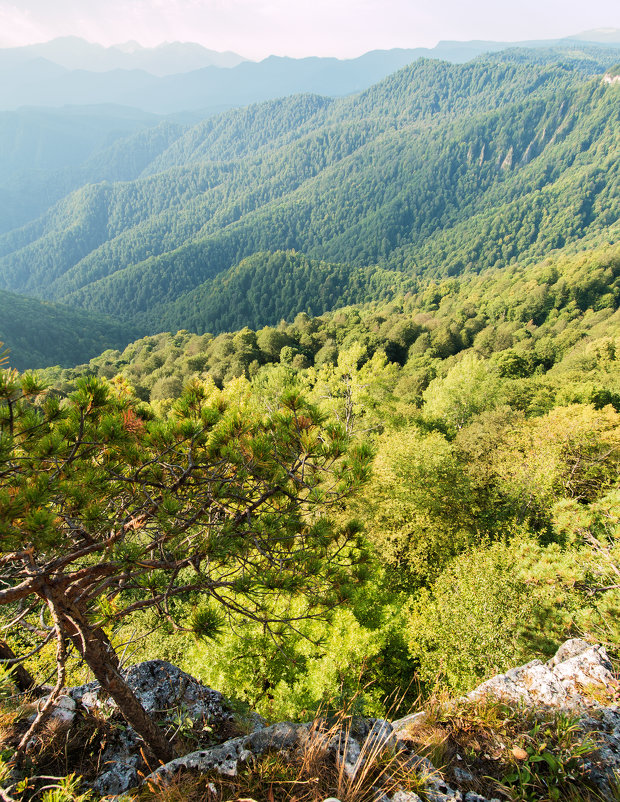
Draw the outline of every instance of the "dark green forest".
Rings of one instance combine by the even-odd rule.
[[[123,347],[136,332],[132,326],[107,316],[0,290],[0,341],[11,343],[10,360],[13,367],[23,370],[35,367],[44,367],[50,364],[77,364],[87,360],[94,352],[114,346]]]
[[[170,127],[149,129],[115,146],[122,181],[115,181],[112,169],[99,184],[96,171],[84,186],[65,197],[39,219],[0,237],[0,279],[4,289],[111,315],[147,334],[182,328],[214,333],[243,325],[262,326],[303,310],[316,315],[341,304],[364,302],[414,287],[420,277],[436,279],[537,261],[556,249],[592,247],[615,241],[619,216],[618,87],[600,80],[606,64],[567,56],[511,51],[458,66],[422,59],[359,95],[336,100],[301,95],[223,114],[182,132]],[[325,264],[313,274],[317,285],[320,269],[331,278],[320,291],[302,276],[305,258]],[[288,265],[276,279],[275,251],[295,251],[299,256],[289,280]],[[269,273],[281,288],[276,299],[248,275],[253,271]],[[141,152],[140,178],[120,164],[135,164]]]

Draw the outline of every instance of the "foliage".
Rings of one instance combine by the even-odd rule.
[[[79,381],[77,390],[63,406],[51,395],[35,406],[42,391],[32,376],[5,371],[1,379],[3,486],[0,502],[3,550],[1,604],[10,606],[25,599],[32,614],[47,607],[51,625],[41,633],[43,644],[54,637],[57,643],[58,685],[34,722],[39,726],[64,684],[69,641],[154,750],[165,751],[147,717],[144,722],[117,670],[118,660],[102,625],[124,619],[136,610],[154,607],[173,622],[179,611],[178,603],[207,598],[231,613],[248,616],[270,628],[292,619],[286,607],[275,616],[266,602],[271,597],[304,598],[308,601],[293,617],[315,616],[338,601],[339,588],[355,555],[356,531],[354,526],[333,527],[323,514],[365,478],[367,454],[363,446],[347,450],[347,436],[294,394],[288,394],[270,416],[252,416],[244,381],[221,390],[194,382],[164,420],[143,421],[131,406],[123,389],[92,378]]]
[[[618,596],[614,567],[618,565],[616,522],[618,411],[612,406],[620,396],[617,334],[618,260],[616,247],[573,256],[566,254],[533,267],[514,266],[502,273],[429,284],[414,295],[364,308],[350,307],[317,319],[300,312],[292,323],[216,336],[185,332],[143,338],[122,351],[108,351],[75,371],[48,371],[46,377],[62,392],[70,394],[80,373],[114,380],[138,418],[128,428],[155,425],[157,416],[174,414],[175,396],[187,381],[223,383],[243,374],[252,378],[245,395],[249,417],[276,413],[283,393],[306,394],[328,418],[339,421],[353,437],[376,448],[374,473],[363,496],[341,513],[359,518],[376,560],[369,592],[378,608],[374,622],[367,619],[365,595],[346,596],[351,612],[339,613],[346,626],[324,630],[318,622],[302,627],[304,635],[288,638],[283,654],[252,623],[221,632],[221,619],[211,605],[197,605],[191,621],[178,602],[178,621],[205,634],[211,629],[216,638],[187,648],[182,635],[160,640],[155,651],[140,647],[140,656],[166,655],[206,681],[248,700],[268,714],[296,717],[345,688],[375,677],[377,687],[364,694],[370,709],[381,711],[380,697],[398,685],[406,688],[417,663],[425,665],[426,679],[452,659],[451,634],[442,650],[424,640],[444,607],[455,617],[472,618],[495,639],[496,658],[481,664],[475,641],[462,634],[471,668],[452,666],[450,684],[467,687],[493,670],[532,653],[547,653],[567,632],[586,631],[616,649]],[[474,584],[455,592],[453,571],[498,582],[488,593],[506,625],[494,631],[475,600]],[[510,551],[513,536],[524,537],[532,558],[520,576],[503,574],[491,554]],[[419,638],[389,610],[414,602],[421,586],[431,595],[427,614],[418,618]],[[510,630],[517,590],[524,581],[533,594],[518,627]],[[260,667],[261,680],[253,689],[247,675]],[[157,616],[137,627],[145,632],[158,623]],[[132,386],[144,402],[131,401]],[[496,540],[498,552],[486,551]],[[606,295],[613,306],[600,305]]]
[[[0,664],[0,701],[4,700],[7,697],[9,697],[15,693],[15,688],[12,668],[8,667],[4,664]]]
[[[369,537],[381,559],[390,566],[398,581],[416,585],[425,584],[437,576],[454,556],[485,535],[477,514],[479,507],[475,488],[463,472],[450,444],[437,432],[426,434],[413,427],[387,434],[379,441],[373,480],[364,498]]]
[[[309,620],[297,623],[294,631],[281,631],[277,640],[260,625],[249,620],[238,622],[212,637],[190,641],[181,634],[168,634],[156,653],[176,663],[211,687],[216,688],[272,721],[307,718],[321,710],[335,710],[355,696],[357,713],[383,716],[398,694],[402,711],[416,696],[409,687],[415,665],[409,656],[402,636],[406,625],[398,603],[375,582],[367,580],[364,591],[341,588],[342,595],[349,594],[345,603],[334,612],[329,621]],[[153,656],[152,646],[136,643],[135,660]],[[133,624],[143,630],[150,629],[149,618]]]
[[[456,558],[429,589],[421,591],[412,602],[408,630],[411,650],[419,658],[421,679],[431,684],[440,676],[442,682],[455,691],[469,690],[486,678],[524,662],[532,653],[532,644],[526,634],[555,607],[564,614],[557,622],[549,614],[544,627],[538,634],[536,650],[549,652],[570,633],[570,590],[562,587],[552,572],[559,560],[552,560],[547,570],[534,577],[534,566],[544,559],[544,549],[533,540],[525,538],[473,549]],[[549,598],[547,582],[555,581],[553,595]]]
[[[446,376],[434,379],[423,393],[425,414],[440,421],[450,430],[460,430],[477,414],[496,405],[497,383],[486,362],[482,360],[474,353],[468,353],[449,370]]]
[[[421,277],[441,279],[538,260],[566,244],[581,248],[615,241],[618,218],[618,115],[615,91],[564,55],[547,61],[521,53],[456,65],[420,60],[360,95],[331,102],[307,95],[223,115],[179,135],[172,147],[173,132],[146,132],[154,159],[134,181],[88,181],[39,219],[0,237],[0,277],[4,289],[31,294],[120,318],[144,334],[187,326],[200,333],[271,324],[302,311],[315,315],[335,306],[391,297],[395,291],[416,291]],[[137,143],[128,142],[128,163]],[[249,141],[261,143],[258,153],[248,146]]]
[[[291,323],[236,334],[198,335],[184,331],[147,337],[133,343],[122,352],[110,350],[74,371],[48,372],[49,380],[66,392],[72,378],[86,372],[110,378],[121,371],[143,400],[149,400],[155,384],[157,400],[173,396],[191,377],[211,375],[217,384],[243,374],[254,379],[266,365],[286,365],[287,381],[301,378],[300,373],[306,367],[326,368],[339,362],[341,350],[356,347],[356,368],[369,374],[360,379],[368,399],[377,395],[384,416],[393,403],[372,376],[381,377],[381,383],[398,389],[398,396],[421,405],[427,384],[439,375],[438,387],[443,387],[448,370],[455,367],[450,357],[473,350],[465,364],[475,366],[490,396],[487,400],[481,387],[476,409],[502,402],[529,412],[553,407],[555,394],[561,392],[568,403],[579,401],[620,406],[620,386],[617,381],[615,332],[620,298],[620,261],[615,247],[555,259],[533,267],[516,266],[501,273],[425,285],[417,294],[360,309],[351,307],[317,319],[300,312]],[[389,365],[378,364],[383,351]],[[547,383],[539,377],[551,369]],[[476,383],[470,378],[471,392],[476,393]],[[281,260],[299,258],[282,254]],[[497,401],[491,397],[502,387]],[[458,393],[458,381],[451,392]]]
[[[123,347],[136,333],[131,324],[122,323],[110,317],[81,311],[74,308],[0,291],[0,334],[5,341],[10,343],[10,361],[13,367],[23,370],[55,364],[69,367],[95,356],[110,346]]]
[[[508,433],[496,455],[496,469],[503,482],[510,486],[512,493],[519,497],[523,509],[533,505],[546,506],[562,498],[573,499],[584,506],[602,496],[616,484],[620,462],[620,415],[608,405],[599,411],[588,405],[573,404],[569,407],[556,407],[545,415],[525,422]]]

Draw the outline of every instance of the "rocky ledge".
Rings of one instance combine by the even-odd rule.
[[[238,723],[229,703],[222,694],[203,685],[193,677],[172,664],[162,660],[151,660],[132,667],[125,673],[125,679],[147,712],[173,735],[176,729],[189,726],[196,734],[207,727],[214,738],[225,737]],[[141,750],[141,740],[131,727],[115,727],[106,736],[106,745],[101,754],[100,765],[104,768],[91,784],[93,790],[102,795],[116,795],[138,785],[146,766]],[[113,719],[118,713],[115,703],[102,692],[98,681],[68,689],[60,698],[52,716],[52,722],[58,727],[69,729],[78,723],[79,714],[97,716],[102,720]],[[256,716],[256,723],[263,720]]]
[[[378,802],[421,802],[417,790],[430,802],[500,802],[480,795],[474,767],[456,753],[457,764],[436,766],[420,754],[424,749],[424,735],[431,713],[422,709],[396,721],[361,719],[333,722],[321,720],[304,723],[279,723],[268,726],[257,714],[241,720],[224,697],[171,664],[156,659],[130,668],[126,678],[146,709],[171,729],[180,718],[196,732],[208,730],[211,742],[207,747],[190,752],[150,772],[141,753],[139,740],[131,728],[120,728],[107,742],[100,764],[104,768],[90,784],[94,791],[108,799],[124,799],[123,793],[144,783],[157,788],[182,775],[235,777],[244,767],[277,750],[284,760],[296,761],[300,754],[320,746],[322,753],[349,783],[354,783],[367,762],[381,753],[397,756],[399,767],[416,776],[415,787],[377,781],[372,790]],[[591,738],[596,747],[581,758],[580,769],[605,798],[610,798],[620,775],[620,710],[618,706],[618,684],[604,648],[575,638],[563,644],[552,659],[545,663],[535,660],[484,682],[466,697],[452,702],[459,710],[487,703],[505,704],[528,715],[533,711],[566,712],[582,736]],[[97,682],[68,690],[54,711],[57,722],[70,729],[79,712],[98,710],[100,715],[114,715],[114,705],[101,696]],[[517,759],[527,760],[528,752],[512,748]]]

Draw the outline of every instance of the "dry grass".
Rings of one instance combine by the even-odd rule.
[[[214,772],[197,777],[185,774],[160,784],[150,783],[139,792],[135,801],[160,800],[164,802],[222,802],[248,800],[259,802],[320,802],[329,797],[336,797],[343,802],[371,802],[399,790],[421,792],[424,784],[424,772],[417,771],[407,760],[407,754],[394,750],[394,740],[388,741],[371,735],[364,739],[355,737],[354,719],[341,716],[333,725],[327,726],[323,720],[317,720],[302,743],[287,753],[279,751],[267,754],[250,762],[233,778],[224,777]],[[361,748],[357,755],[351,740],[356,739]]]
[[[597,760],[597,744],[594,737],[583,732],[579,727],[577,718],[557,710],[531,709],[508,706],[496,700],[461,701],[433,699],[427,705],[427,718],[402,735],[414,751],[429,758],[441,771],[448,783],[465,791],[473,791],[487,797],[498,797],[519,802],[557,802],[561,800],[579,800],[583,802],[599,802],[605,798],[593,782],[590,767]]]
[[[126,725],[118,712],[95,707],[89,710],[79,709],[70,728],[53,718],[45,725],[28,750],[23,770],[25,775],[31,779],[20,799],[27,800],[31,798],[41,799],[42,785],[39,778],[48,779],[76,776],[86,783],[92,780],[104,770],[103,758],[106,748]],[[0,752],[9,760],[38,708],[39,700],[22,696],[1,700],[0,705]],[[215,730],[196,721],[190,726],[168,725],[167,732],[178,754],[185,754],[245,733],[233,722],[224,722]],[[141,749],[140,754],[145,772],[158,766],[158,761],[145,749]]]
[[[452,787],[515,802],[620,802],[620,786],[605,797],[594,786],[589,768],[598,759],[595,738],[580,731],[577,720],[559,711],[516,708],[493,700],[465,701],[436,696],[425,704],[425,715],[399,736],[408,749],[397,748],[395,738],[378,737],[375,730],[368,733],[358,719],[344,711],[333,720],[318,719],[289,751],[274,751],[248,761],[232,779],[213,772],[199,776],[186,772],[170,780],[146,784],[132,797],[136,802],[318,802],[334,796],[343,802],[374,802],[399,790],[416,792],[424,800],[429,775],[423,764],[411,755],[427,757]],[[101,755],[120,723],[109,717],[79,714],[71,730],[51,723],[33,751],[31,767],[39,775],[61,776],[76,773],[89,780],[102,770]],[[0,708],[0,746],[9,748],[16,743],[25,726],[24,715],[35,708],[6,702]],[[214,734],[207,728],[202,731],[179,730],[175,739],[180,754],[213,745]],[[23,797],[40,799],[40,785],[28,790]],[[233,730],[217,734],[216,741],[241,734]],[[146,765],[157,764],[144,755]]]
[[[60,783],[69,776],[79,775],[86,780],[94,778],[101,770],[101,759],[108,740],[112,736],[117,725],[101,716],[79,713],[71,729],[54,719],[47,723],[28,751],[23,769],[25,779],[19,798],[25,801],[33,798],[40,800],[44,787],[50,787],[50,780],[57,778]],[[30,719],[37,711],[37,700],[29,700],[19,705],[9,705],[5,700],[0,707],[0,748],[8,761],[23,734],[27,731]],[[56,797],[50,792],[47,796],[50,800]],[[69,795],[61,798],[69,800]]]

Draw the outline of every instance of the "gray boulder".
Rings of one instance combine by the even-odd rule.
[[[520,703],[530,706],[544,705],[549,707],[579,709],[588,707],[593,704],[587,692],[591,688],[609,688],[614,686],[612,667],[604,647],[597,645],[593,646],[580,639],[572,639],[561,646],[554,657],[546,663],[536,660],[489,679],[467,695],[469,699],[476,700],[489,696],[504,700],[511,703]]]
[[[222,694],[203,685],[193,677],[172,664],[162,660],[151,660],[139,664],[128,669],[124,674],[125,679],[147,712],[153,715],[169,716],[174,711],[181,711],[195,721],[202,720],[220,723],[235,718],[225,698]],[[69,694],[77,702],[87,708],[100,707],[104,706],[112,711],[117,706],[101,689],[98,681],[70,689]]]
[[[206,726],[215,731],[228,722],[234,722],[235,716],[223,695],[203,685],[197,680],[177,667],[163,660],[145,661],[131,668],[123,675],[147,712],[170,729],[171,736],[181,723],[200,731]],[[102,764],[105,768],[92,784],[93,790],[102,795],[117,795],[139,784],[139,772],[148,771],[140,754],[141,739],[131,727],[115,729],[102,755]],[[97,709],[113,715],[118,707],[102,690],[98,681],[67,690],[68,695],[75,704],[87,710]]]

